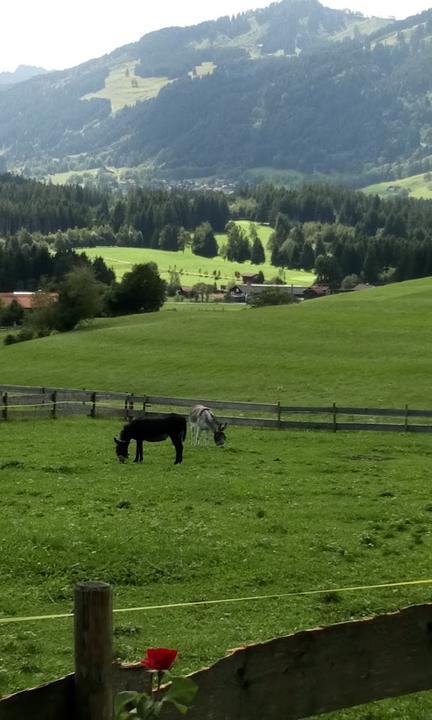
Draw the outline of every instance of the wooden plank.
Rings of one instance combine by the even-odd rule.
[[[393,423],[389,424],[379,423],[338,423],[338,429],[353,431],[392,432],[402,432],[425,433],[432,433],[432,425],[410,425],[407,427],[403,424],[397,424]]]
[[[290,414],[333,414],[333,406],[318,407],[304,406],[280,406],[281,413]],[[338,412],[340,410],[338,407]]]
[[[374,417],[382,416],[395,417],[403,417],[407,414],[412,417],[432,417],[432,411],[426,410],[419,410],[411,409],[406,410],[406,408],[402,409],[371,408],[360,408],[338,407],[338,413],[349,415],[364,415]]]
[[[125,423],[126,421],[125,412],[124,408],[112,408],[96,405],[96,412],[95,417],[110,417],[123,418]],[[140,415],[140,411],[133,411],[129,414],[133,417]]]
[[[220,401],[212,400],[192,399],[152,396],[147,396],[147,402],[152,405],[180,407],[186,407],[190,408],[197,404],[201,404],[214,410],[218,409],[225,410],[237,410],[241,412],[253,412],[272,413],[277,414],[279,409],[277,403],[271,404],[266,404],[243,402]]]
[[[71,674],[63,678],[36,688],[17,693],[0,700],[0,720],[24,720],[28,718],[32,720],[73,720],[75,711],[74,704],[74,675]]]
[[[0,700],[0,720],[23,720],[27,718],[34,720],[73,720],[75,714],[74,701],[74,673],[65,677],[35,688],[16,693]],[[112,667],[112,680],[114,691],[118,692],[128,690],[133,690],[139,692],[149,691],[151,684],[151,678],[149,673],[144,672],[141,666],[124,666],[114,663]]]
[[[43,405],[47,403],[51,403],[50,395],[43,396],[39,394],[27,395],[14,395],[8,392],[8,407],[20,406],[25,405]]]
[[[16,393],[31,394],[44,394],[44,388],[37,386],[36,387],[32,386],[7,385],[0,385],[0,392]]]
[[[57,401],[78,401],[90,403],[92,396],[92,392],[83,390],[81,391],[75,391],[57,390]]]
[[[199,687],[194,703],[187,716],[191,720],[294,720],[383,699],[432,689],[432,605],[423,605],[366,620],[342,623],[325,628],[302,632],[237,650],[208,669],[190,675]],[[178,717],[175,710],[167,710],[163,720],[174,720]]]

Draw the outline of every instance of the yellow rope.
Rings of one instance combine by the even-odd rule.
[[[206,605],[211,605],[254,601],[261,600],[278,599],[290,597],[310,596],[320,594],[344,592],[355,592],[371,590],[426,585],[432,584],[432,579],[424,579],[422,580],[414,580],[368,585],[323,589],[300,591],[254,596],[185,602],[124,608],[118,608],[113,610],[114,614],[178,608],[182,608]],[[73,613],[65,613],[63,614],[56,614],[33,616],[0,618],[0,625],[11,623],[20,623],[44,620],[61,619],[73,617]]]

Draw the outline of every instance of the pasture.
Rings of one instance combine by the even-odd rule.
[[[167,77],[147,77],[145,78],[135,74],[135,70],[136,62],[126,62],[112,68],[105,82],[104,88],[96,92],[85,95],[82,99],[89,100],[96,98],[105,99],[110,101],[112,113],[115,113],[127,106],[132,106],[141,101],[145,101],[157,97],[160,91],[163,87],[171,82]]]
[[[407,604],[430,600],[430,587],[345,593],[333,593],[330,588],[429,577],[431,502],[429,488],[431,455],[430,438],[353,434],[284,433],[228,429],[229,444],[223,449],[186,447],[184,465],[174,467],[170,442],[144,446],[144,465],[120,465],[114,458],[113,438],[122,422],[90,419],[10,423],[2,424],[2,452],[0,476],[2,482],[0,611],[2,616],[70,612],[72,585],[80,579],[98,579],[114,583],[116,608],[197,600],[249,596],[313,589],[329,589],[324,595],[115,615],[115,655],[124,660],[137,660],[148,646],[163,645],[180,649],[182,670],[195,669],[222,656],[228,648],[305,628],[397,608]],[[71,619],[0,626],[0,692],[4,693],[53,678],[71,669]],[[373,717],[404,717],[405,710],[425,719],[432,706],[428,696],[382,704]],[[337,717],[372,717],[363,710],[344,713]]]
[[[418,199],[432,199],[432,175],[429,173],[423,173],[421,174],[412,176],[396,180],[388,181],[367,186],[362,190],[368,194],[377,194],[386,198],[397,197],[399,192],[403,191],[411,197]]]
[[[83,329],[9,346],[0,345],[0,370],[3,383],[122,391],[165,396],[264,402],[282,402],[288,405],[330,405],[391,407],[432,408],[432,393],[430,383],[430,361],[432,346],[427,320],[432,310],[432,279],[423,279],[370,290],[309,301],[294,306],[256,309],[228,305],[170,303],[159,313],[97,320]]]
[[[432,452],[430,436],[405,434],[284,432],[227,427],[227,447],[191,447],[187,438],[183,464],[174,466],[171,442],[144,444],[144,464],[121,464],[116,461],[113,438],[124,424],[121,420],[61,419],[2,423],[0,543],[1,549],[0,617],[70,612],[73,583],[91,578],[113,583],[116,608],[324,589],[324,594],[271,600],[115,614],[115,655],[122,660],[137,660],[149,645],[165,645],[180,649],[182,670],[193,670],[222,656],[227,649],[302,629],[391,610],[431,600],[432,586],[341,592],[336,588],[430,577],[432,499],[430,491]],[[97,320],[85,329],[0,348],[0,374],[4,383],[131,391],[164,395],[307,404],[342,404],[431,408],[430,371],[431,340],[426,326],[432,303],[432,280],[426,279],[279,308],[250,309],[242,307],[178,304],[155,314]],[[72,668],[72,620],[62,620],[0,625],[0,694],[53,679]],[[385,720],[430,717],[432,698],[430,693],[335,714],[338,719]]]
[[[149,262],[154,262],[158,265],[161,276],[165,279],[169,280],[169,271],[174,270],[180,273],[181,281],[184,286],[190,287],[199,282],[211,283],[215,281],[214,273],[220,273],[220,278],[216,281],[218,287],[236,281],[235,273],[246,274],[256,273],[261,270],[264,274],[266,282],[279,275],[279,269],[271,265],[269,254],[266,248],[268,240],[272,232],[272,228],[254,223],[257,228],[267,256],[265,263],[258,266],[248,262],[240,263],[228,261],[221,257],[209,258],[200,257],[192,253],[190,248],[186,248],[184,252],[164,251],[146,248],[118,247],[108,247],[82,248],[90,258],[102,256],[109,267],[112,267],[119,279],[135,264]],[[301,270],[293,270],[285,269],[282,275],[285,282],[301,286],[309,286],[315,281],[315,274]],[[216,237],[219,247],[223,246],[226,242],[226,234],[218,233]],[[239,225],[248,233],[249,221],[238,221]]]

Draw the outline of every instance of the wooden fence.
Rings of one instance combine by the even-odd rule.
[[[294,720],[384,699],[432,689],[432,604],[425,604],[365,620],[341,623],[327,627],[301,632],[236,650],[210,667],[190,675],[198,687],[196,698],[186,717],[191,720]],[[112,665],[112,595],[110,586],[103,583],[82,583],[75,588],[75,673],[38,688],[18,693],[0,700],[0,720],[112,720],[113,695],[121,689],[138,690],[149,689],[148,675],[141,669],[126,669]],[[178,712],[167,708],[161,718],[168,720],[179,720]]]
[[[174,411],[187,415],[190,408],[198,402],[210,407],[225,421],[232,425],[284,430],[297,429],[324,430],[334,432],[346,430],[357,431],[402,432],[432,433],[432,410],[411,409],[406,405],[402,408],[342,407],[334,403],[326,407],[288,406],[279,402],[266,403],[239,402],[165,397],[128,393],[4,385],[0,385],[0,419],[6,420],[15,419],[54,418],[69,416],[111,417],[128,418],[141,414],[162,414]]]

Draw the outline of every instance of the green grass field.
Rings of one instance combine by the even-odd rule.
[[[136,62],[127,62],[113,68],[106,79],[104,88],[94,93],[87,94],[82,98],[89,100],[96,98],[108,99],[111,104],[112,113],[117,112],[127,106],[134,106],[137,102],[151,99],[157,96],[162,88],[171,82],[167,77],[152,77],[144,78],[135,74],[135,68]]]
[[[11,423],[2,426],[1,474],[3,497],[1,521],[2,567],[0,611],[3,616],[70,612],[72,584],[83,579],[101,579],[115,585],[115,608],[340,587],[430,576],[430,440],[426,437],[345,434],[283,433],[230,429],[227,448],[186,448],[183,466],[173,466],[173,447],[167,443],[145,446],[145,464],[120,466],[115,462],[112,438],[122,423],[89,419]],[[115,615],[115,655],[123,660],[138,660],[148,646],[173,646],[181,651],[181,669],[192,670],[219,658],[230,648],[308,627],[394,609],[407,604],[430,600],[430,588],[335,593],[273,601]],[[4,693],[61,675],[72,668],[72,622],[66,619],[2,626],[0,636],[0,691]],[[373,717],[394,718],[395,708],[416,710],[418,718],[427,718],[432,706],[429,697],[387,704]],[[355,711],[338,717],[372,717]]]
[[[406,404],[432,409],[432,392],[430,388],[430,360],[432,344],[427,321],[432,309],[432,282],[430,278],[360,292],[309,301],[293,306],[257,309],[225,305],[170,303],[159,313],[98,320],[85,329],[0,348],[0,370],[3,383],[136,391],[148,394],[271,402],[279,400],[287,404],[326,404],[402,407]]]
[[[186,447],[184,464],[173,466],[174,451],[169,442],[145,446],[144,465],[120,465],[115,461],[113,437],[122,426],[122,420],[63,420],[3,423],[0,480],[2,484],[0,616],[70,612],[73,583],[90,578],[113,583],[116,608],[350,586],[430,577],[432,503],[429,488],[432,452],[430,437],[406,434],[282,432],[227,428],[228,444],[224,449]],[[431,278],[282,308],[250,309],[187,304],[171,305],[157,314],[95,321],[90,327],[70,333],[0,348],[1,382],[120,390],[182,396],[313,404],[329,404],[432,407],[430,384],[431,343],[427,320],[432,308]],[[180,649],[182,670],[196,669],[222,656],[227,649],[293,631],[430,601],[432,589],[428,586],[322,595],[281,600],[115,615],[115,656],[132,661],[141,657],[149,645],[165,645]],[[40,683],[72,669],[72,622],[67,619],[39,623],[0,625],[0,694]],[[432,695],[426,694],[338,713],[331,717],[361,720],[429,719],[432,708]]]
[[[429,172],[397,180],[384,182],[368,186],[363,188],[363,192],[370,194],[376,194],[388,198],[397,196],[398,192],[404,191],[411,197],[419,199],[432,199],[432,176]]]
[[[193,254],[189,247],[183,252],[173,252],[149,249],[116,247],[98,247],[94,248],[83,248],[87,255],[92,258],[102,255],[108,266],[113,268],[118,278],[131,269],[134,264],[148,262],[155,262],[158,266],[162,277],[168,279],[170,270],[176,270],[180,272],[183,286],[190,287],[199,282],[206,282],[210,283],[214,282],[213,271],[220,272],[222,277],[217,281],[218,287],[236,281],[235,272],[248,274],[262,271],[267,281],[278,275],[278,268],[270,264],[269,253],[265,263],[258,266],[249,262],[237,263],[228,261],[219,256],[212,258],[204,258]],[[285,282],[301,286],[309,286],[314,282],[315,274],[300,270],[287,270],[282,274]],[[271,227],[255,223],[265,250],[270,236],[273,231]],[[226,234],[220,233],[215,236],[220,248],[226,241]],[[247,220],[237,222],[247,233],[250,224]]]

